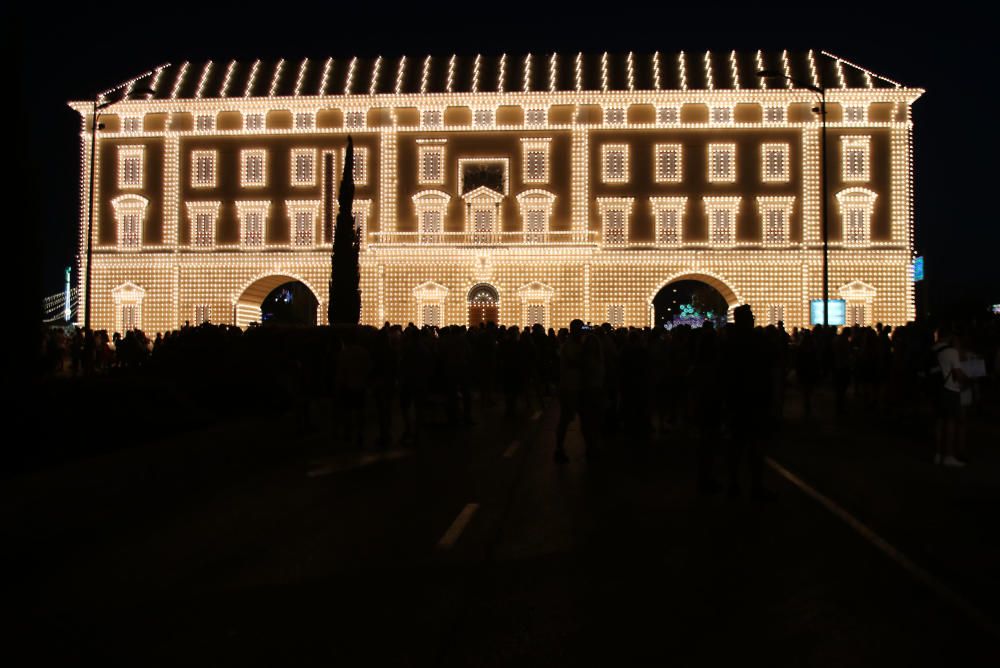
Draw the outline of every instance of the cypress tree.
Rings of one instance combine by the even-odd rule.
[[[355,218],[352,211],[355,188],[353,177],[354,154],[352,138],[348,135],[343,174],[338,197],[339,210],[336,219],[333,236],[328,313],[328,320],[331,325],[357,325],[360,320],[361,302],[359,261],[360,243],[360,232],[355,225]]]

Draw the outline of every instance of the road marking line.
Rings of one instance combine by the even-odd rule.
[[[768,466],[849,526],[918,581],[926,586],[943,599],[962,611],[968,618],[990,634],[1000,638],[1000,626],[974,605],[924,569],[919,566],[863,523],[830,499],[799,478],[770,457],[765,457]]]
[[[411,452],[407,450],[392,450],[379,453],[372,453],[343,458],[338,457],[339,461],[308,471],[307,477],[313,478],[364,467],[383,461],[391,461],[408,456]]]
[[[543,412],[540,410],[534,413],[531,417],[531,421],[536,421],[542,416]]]
[[[508,447],[503,454],[503,458],[512,458],[520,446],[520,442],[515,440]]]
[[[442,549],[450,549],[457,541],[479,507],[479,503],[470,503],[465,506],[439,541],[437,546]]]

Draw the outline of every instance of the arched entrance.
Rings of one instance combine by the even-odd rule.
[[[714,276],[703,274],[682,274],[668,280],[650,299],[650,313],[653,327],[671,327],[682,325],[698,327],[708,321],[718,326],[724,325],[729,319],[732,309],[742,302],[732,289],[720,279]]]
[[[235,325],[246,328],[253,322],[261,323],[314,325],[318,323],[319,301],[313,288],[300,277],[286,274],[277,274],[258,278],[245,287],[235,303]]]
[[[492,285],[485,283],[480,283],[471,288],[468,294],[469,327],[476,327],[489,322],[498,323],[499,307],[499,295],[497,291]]]

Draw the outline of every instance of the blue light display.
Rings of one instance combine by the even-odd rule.
[[[846,319],[846,301],[842,299],[836,299],[834,300],[829,300],[829,312],[830,324],[841,326],[845,325]],[[811,301],[811,325],[823,324],[823,301],[820,299],[815,299]]]

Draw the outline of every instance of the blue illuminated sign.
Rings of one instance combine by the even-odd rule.
[[[841,299],[829,300],[829,306],[828,306],[830,322],[829,324],[843,326],[846,321],[846,301]],[[823,324],[823,301],[820,299],[815,299],[811,301],[811,323],[814,325],[819,324]]]
[[[924,256],[919,256],[914,259],[912,267],[912,274],[913,280],[915,283],[924,279]]]

